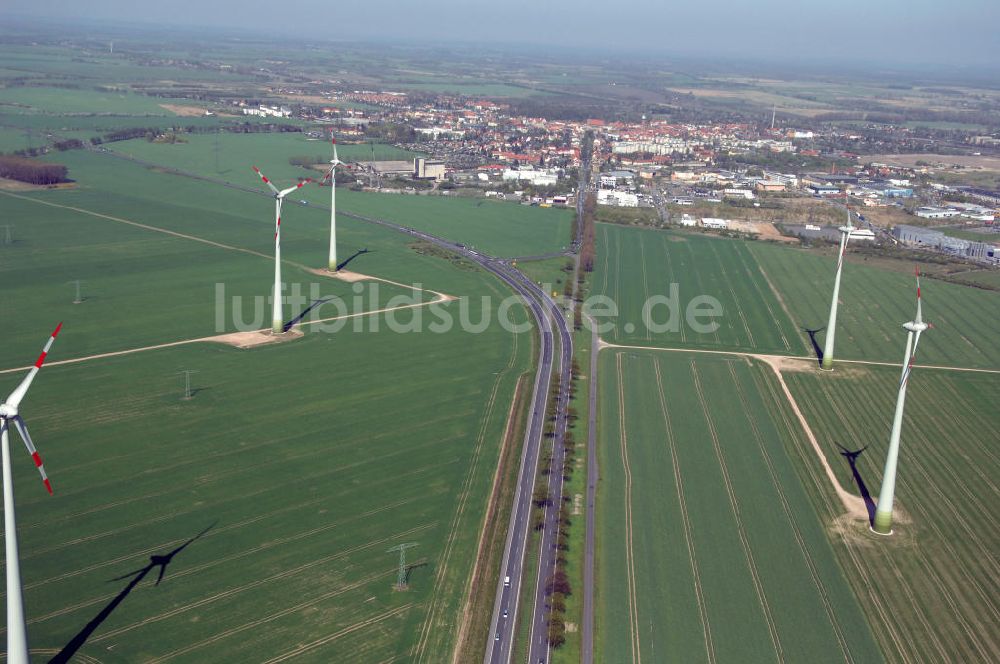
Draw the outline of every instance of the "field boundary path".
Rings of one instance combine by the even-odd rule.
[[[621,344],[606,342],[599,338],[598,349],[644,350],[663,352],[706,354],[748,358],[763,362],[770,366],[775,375],[787,402],[799,423],[830,484],[847,513],[856,518],[868,519],[868,512],[863,499],[848,492],[838,480],[805,416],[784,380],[782,369],[790,362],[814,362],[812,357],[765,354],[747,351],[715,350]],[[993,374],[1000,375],[1000,369],[988,369],[930,365],[915,365],[916,368],[934,370]],[[902,367],[898,363],[861,360],[838,360],[838,363],[879,366]]]
[[[193,338],[134,348],[95,354],[62,360],[56,360],[45,362],[49,367],[55,366],[79,363],[89,361],[181,346],[199,343],[221,343],[233,345],[227,338],[232,337],[233,333],[224,334]],[[451,296],[438,293],[435,299],[427,302],[384,308],[301,322],[296,324],[296,327],[303,327],[317,324],[366,316],[444,303],[455,299]],[[32,366],[23,366],[4,369],[0,369],[0,375],[28,370]],[[270,333],[270,327],[236,334],[263,335]]]
[[[588,315],[592,337],[588,392],[587,486],[586,491],[586,523],[584,561],[584,583],[581,656],[581,664],[594,664],[594,598],[595,576],[594,572],[596,515],[596,491],[599,478],[596,447],[597,441],[597,397],[598,359],[600,348],[600,338],[592,318]]]

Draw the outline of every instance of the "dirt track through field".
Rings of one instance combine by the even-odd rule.
[[[132,226],[142,229],[209,245],[221,249],[243,253],[270,260],[274,256],[253,250],[217,242],[196,236],[178,232],[82,208],[49,202],[26,196],[0,191],[0,194],[41,205],[63,209]],[[444,293],[382,278],[367,276],[367,280],[376,281],[419,292],[426,292],[435,295],[434,299],[424,302],[385,308],[305,321],[296,324],[296,328],[373,315],[447,303],[458,298]],[[239,340],[233,338],[230,333],[168,342],[130,349],[114,351],[75,358],[47,362],[47,366],[56,366],[169,348],[196,343],[213,342],[240,346]],[[282,262],[315,274],[336,278],[334,275],[290,261]],[[0,369],[0,375],[29,370],[30,366]],[[269,327],[237,334],[256,335],[269,334]]]
[[[407,611],[416,604],[410,603],[383,613],[345,628],[333,634],[306,644],[302,644],[280,656],[268,660],[263,664],[274,664],[293,658],[327,644],[351,633],[403,613]]]
[[[50,367],[77,363],[181,346],[198,343],[223,343],[229,345],[233,345],[228,338],[230,334],[223,334],[162,343],[147,346],[96,354],[63,360],[49,361],[45,365]],[[301,322],[297,326],[302,327],[343,320],[440,304],[455,300],[453,296],[435,292],[437,296],[433,301],[384,308]],[[0,375],[30,370],[32,366],[23,366],[0,370]],[[262,334],[271,332],[266,328],[249,332],[249,334]]]
[[[745,525],[741,514],[741,510],[721,447],[721,443],[702,388],[695,360],[691,360],[690,367],[696,394],[711,438],[713,450],[717,460],[734,519],[737,526],[737,531],[762,613],[766,622],[778,662],[786,661],[775,622],[750,545]]]
[[[844,631],[837,617],[825,587],[819,576],[819,572],[798,525],[775,469],[766,445],[764,437],[757,422],[757,415],[751,408],[743,388],[738,379],[734,367],[730,363],[729,372],[757,444],[780,502],[791,531],[806,564],[812,581],[822,602],[826,613],[842,651],[846,662],[854,661],[848,646]]]
[[[686,546],[693,579],[696,598],[698,604],[708,662],[712,664],[716,663],[716,657],[706,603],[704,597],[692,533],[692,528],[684,493],[683,474],[680,469],[676,442],[674,437],[672,423],[666,401],[660,364],[658,360],[654,360],[653,364],[656,377],[660,408],[664,423],[668,448],[670,453],[677,496],[683,523]]]
[[[774,373],[788,403],[807,438],[829,482],[846,511],[855,519],[868,519],[868,512],[863,500],[844,489],[829,463],[815,435],[785,381],[782,373],[785,363],[792,361],[813,360],[797,356],[785,356],[736,351],[707,350],[614,344],[601,341],[600,348],[615,348],[629,350],[649,350],[654,351],[720,355],[752,358],[764,362],[770,366]],[[965,371],[979,373],[1000,374],[1000,370],[927,365],[914,365],[918,368],[951,371]],[[854,364],[899,367],[899,365],[887,362],[852,360],[838,360],[843,364]]]
[[[641,654],[637,598],[638,592],[634,564],[632,516],[632,476],[628,453],[628,443],[626,427],[626,421],[622,354],[616,357],[618,384],[619,410],[619,433],[621,442],[620,451],[625,477],[625,519],[626,541],[626,557],[628,588],[630,633],[632,657],[632,661],[637,664],[641,664]]]

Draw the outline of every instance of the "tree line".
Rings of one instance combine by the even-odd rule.
[[[596,256],[595,236],[596,232],[595,227],[596,212],[597,206],[596,194],[590,192],[586,194],[583,211],[583,223],[582,240],[580,254],[581,266],[585,272],[592,272],[594,268],[594,264]]]
[[[0,177],[36,185],[51,185],[67,181],[67,167],[63,165],[40,162],[25,157],[8,155],[0,157]]]

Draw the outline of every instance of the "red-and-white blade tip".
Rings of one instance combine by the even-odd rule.
[[[62,322],[60,322],[55,329],[38,357],[34,366],[40,369],[44,363],[47,355],[62,326]]]
[[[336,139],[332,137],[331,139],[331,143],[334,145],[336,145]]]
[[[296,188],[300,188],[306,184],[311,182],[314,181],[310,178],[301,181],[297,184]]]
[[[258,174],[265,183],[269,182],[268,178],[255,166],[252,166],[253,170]]]
[[[50,495],[53,495],[51,484],[44,469],[43,463],[39,453],[36,451],[31,454],[33,460],[41,475],[42,480],[46,488]]]

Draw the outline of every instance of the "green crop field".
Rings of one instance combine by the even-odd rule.
[[[994,290],[1000,290],[1000,270],[992,269],[983,269],[951,275],[954,280]]]
[[[18,449],[14,460],[26,605],[31,643],[37,654],[52,655],[75,639],[84,641],[78,655],[105,661],[278,661],[299,654],[302,661],[441,661],[449,655],[475,557],[486,504],[516,379],[531,361],[531,337],[502,331],[494,314],[482,332],[396,333],[388,328],[390,314],[358,318],[332,334],[306,328],[303,339],[247,351],[204,342],[58,365],[58,361],[216,334],[216,284],[224,284],[227,298],[267,296],[272,274],[273,204],[265,197],[149,170],[103,155],[74,152],[56,156],[70,164],[77,187],[0,195],[3,218],[13,224],[14,244],[0,246],[0,304],[8,324],[0,357],[0,381],[10,390],[24,373],[8,369],[30,365],[57,320],[66,321],[45,368],[22,406],[57,493],[46,496],[30,463]],[[508,291],[469,265],[414,252],[404,236],[346,218],[342,223],[342,252],[369,247],[351,269],[468,298],[468,320],[479,321],[487,314],[480,296],[504,297]],[[283,253],[286,281],[346,300],[349,311],[369,310],[411,290],[386,284],[352,286],[303,271],[324,265],[329,219],[322,210],[291,206],[284,212]],[[128,574],[205,531],[174,556],[158,586],[152,571],[132,589]],[[392,591],[397,559],[387,548],[413,540],[409,592]],[[181,400],[184,369],[193,370],[194,399]],[[73,279],[83,279],[84,302],[73,305]],[[463,302],[444,305],[457,322]],[[405,324],[421,309],[391,315]],[[320,316],[340,314],[322,305]]]
[[[829,524],[835,550],[889,660],[901,662],[930,661],[995,661],[1000,650],[1000,580],[996,553],[1000,547],[1000,530],[996,510],[1000,461],[995,444],[1000,423],[996,405],[1000,396],[1000,376],[994,374],[917,369],[910,378],[903,426],[896,492],[894,534],[888,539],[870,533],[865,522],[847,521],[813,452],[801,446],[799,462],[822,519]],[[785,373],[787,379],[841,485],[853,493],[878,497],[899,377],[896,367],[854,367],[824,375],[814,371]],[[858,458],[856,477],[841,449],[864,450]]]
[[[624,344],[743,350],[798,355],[806,352],[802,338],[771,289],[746,243],[697,235],[599,225],[597,231],[599,250],[594,276],[594,294],[610,297],[617,305],[619,315],[607,322],[615,323],[612,331],[601,333],[605,340]],[[671,297],[671,284],[676,284],[677,329],[660,332],[643,324],[643,308],[652,296]],[[695,330],[685,322],[685,312],[694,299],[700,296],[708,296],[721,303],[721,315],[714,319],[699,319],[704,323],[718,322],[718,329],[710,332]],[[669,305],[659,304],[650,311],[653,323],[666,326],[670,313]]]
[[[103,622],[82,651],[106,662],[173,659],[177,661],[264,660],[313,642],[310,661],[382,660],[407,653],[420,642],[424,622],[435,620],[425,652],[428,661],[440,661],[454,637],[452,626],[473,561],[479,523],[506,412],[515,367],[527,356],[495,329],[475,339],[476,352],[452,353],[473,341],[457,335],[317,334],[291,345],[250,351],[197,347],[46,369],[23,407],[56,488],[55,499],[44,495],[30,462],[18,455],[16,462],[25,599],[33,646],[40,649],[58,648],[69,642],[128,583],[107,581],[147,564],[149,555],[167,553],[209,525],[216,526],[176,558],[159,588],[148,578]],[[406,540],[422,546],[411,553],[411,593],[392,593],[395,558],[384,550]],[[181,402],[178,370],[196,368],[194,400]]]
[[[878,648],[837,562],[784,446],[800,444],[801,430],[789,425],[787,408],[773,388],[773,374],[765,365],[740,359],[657,351],[608,350],[601,356],[600,437],[601,490],[598,497],[598,579],[596,659],[609,662],[642,661],[660,662],[881,661]]]
[[[226,71],[165,65],[141,65],[120,54],[86,51],[80,49],[16,44],[5,44],[0,47],[0,60],[8,73],[3,78],[28,78],[41,85],[58,83],[74,86],[120,85],[160,83],[164,85],[173,85],[178,83],[207,82],[217,84],[237,84],[252,80],[251,76]],[[182,58],[189,54],[176,54]]]
[[[163,108],[160,104],[182,103],[182,100],[155,98],[124,92],[104,92],[92,90],[34,87],[0,88],[0,109],[15,110],[19,112],[52,114],[69,113],[98,113],[124,115],[167,115],[176,117],[175,114]]]
[[[6,128],[0,129],[0,153],[9,153],[29,147],[29,140],[31,145],[36,146],[41,142],[38,137],[30,136],[22,129]]]
[[[317,177],[317,172],[290,165],[288,159],[294,156],[316,157],[323,162],[328,162],[332,156],[328,140],[314,139],[297,132],[249,134],[237,134],[224,132],[217,134],[187,134],[182,136],[183,142],[171,143],[154,143],[142,138],[118,142],[105,146],[110,150],[169,167],[181,169],[207,176],[231,179],[235,176],[242,178],[252,165],[258,165],[270,178],[292,180],[298,177]],[[371,160],[372,146],[367,144],[345,144],[338,146],[338,155],[343,161]],[[388,145],[378,144],[374,146],[376,160],[410,160],[419,155]]]
[[[0,107],[0,126],[20,131],[31,130],[33,147],[38,147],[43,141],[43,134],[48,141],[47,133],[53,133],[52,140],[62,140],[71,138],[88,139],[116,130],[131,128],[167,128],[179,126],[186,127],[215,127],[224,123],[227,119],[216,116],[182,117],[167,113],[156,115],[117,116],[93,114],[73,115],[75,114],[47,115],[26,113],[4,112]],[[240,122],[263,123],[263,118],[249,117],[245,120],[240,117]]]
[[[60,319],[75,330],[61,344],[62,355],[75,357],[218,334],[270,326],[270,306],[266,302],[273,284],[273,260],[262,246],[259,256],[240,241],[225,248],[63,208],[40,205],[37,201],[60,199],[51,195],[30,199],[0,194],[5,219],[13,224],[14,244],[0,247],[0,276],[4,284],[0,307],[12,337],[0,351],[0,366],[17,366],[31,362],[41,333]],[[283,274],[291,296],[301,291],[303,302],[285,310],[287,320],[308,304],[303,300],[335,297],[345,305],[340,313],[332,303],[320,307],[315,315],[322,317],[380,308],[393,296],[411,295],[413,291],[388,284],[353,286],[344,282],[312,275],[294,265],[287,265]],[[241,298],[240,316],[232,315],[231,298]],[[81,280],[82,304],[73,304],[77,280]],[[138,218],[149,224],[153,209],[149,205]],[[305,243],[298,240],[285,246],[286,255]],[[200,219],[219,221],[206,215]]]
[[[453,80],[437,80],[430,82],[413,82],[406,80],[401,80],[397,82],[387,81],[387,85],[394,86],[401,89],[471,96],[481,95],[485,97],[518,98],[549,94],[544,92],[524,87],[508,85],[501,83],[477,82],[468,82],[460,77]]]
[[[572,212],[564,209],[530,207],[504,202],[441,196],[418,196],[354,192],[342,187],[337,192],[338,210],[400,222],[499,256],[536,255],[560,250],[568,242]],[[149,202],[155,202],[158,210],[166,199],[178,211],[193,205],[244,223],[261,224],[254,249],[269,251],[271,236],[262,229],[273,226],[273,205],[249,195],[228,190],[221,186],[172,175],[167,176],[109,155],[73,151],[53,155],[50,160],[68,165],[71,178],[79,183],[76,189],[57,192],[68,202],[90,196],[85,205],[96,205],[109,214],[124,212],[118,198],[128,202],[128,209],[142,209]],[[255,163],[280,185],[290,184],[295,179],[280,167],[302,174],[306,172],[276,158],[267,162],[241,161],[240,169],[215,177],[244,186],[265,188],[250,167]],[[287,236],[291,240],[297,224],[306,224],[320,232],[328,232],[329,212],[289,204],[285,208],[290,225]],[[217,223],[206,224],[201,218],[189,219],[182,214],[173,214],[163,219],[172,229],[187,232],[194,229],[213,237],[224,237],[235,227]],[[301,200],[325,206],[329,204],[329,188],[312,185],[301,189]],[[354,251],[367,245],[346,235],[345,250]],[[105,196],[91,194],[100,191],[115,191],[123,194],[115,200],[105,200]],[[360,226],[352,219],[337,219],[349,229]],[[323,259],[319,257],[309,265],[323,266]],[[278,170],[280,175],[270,175],[271,170]],[[295,218],[309,220],[296,223]]]
[[[842,358],[895,362],[901,362],[904,349],[905,333],[900,326],[915,316],[915,282],[912,275],[873,268],[856,259],[845,264],[842,279],[835,356]],[[925,278],[922,282],[924,318],[934,324],[934,330],[922,338],[918,362],[936,365],[1000,368],[1000,345],[995,343],[996,329],[1000,322],[1000,294]],[[826,326],[836,262],[834,257],[821,257],[805,252],[763,243],[753,243],[749,248],[779,292],[796,325],[802,328],[818,329]],[[824,337],[821,331],[817,336],[821,344]]]
[[[610,297],[618,306],[618,316],[611,319],[614,328],[601,334],[607,341],[624,344],[735,350],[803,356],[814,352],[806,332],[813,329],[818,345],[823,345],[836,259],[769,243],[720,239],[697,235],[600,225],[598,231],[600,249],[595,268],[595,293]],[[905,337],[900,325],[913,318],[915,284],[913,276],[866,265],[860,260],[851,260],[845,267],[842,279],[836,351],[837,358],[900,363]],[[918,362],[936,365],[1000,368],[1000,348],[990,340],[1000,320],[1000,293],[929,279],[923,279],[924,315],[936,328],[922,340]],[[676,331],[652,331],[643,323],[643,306],[651,296],[669,296],[671,284],[676,282],[681,323]],[[716,331],[700,334],[682,321],[686,307],[698,295],[708,295],[720,301],[722,314]],[[670,312],[666,304],[657,304],[650,310],[653,323],[665,324]]]
[[[351,191],[342,185],[338,191],[338,210],[396,220],[405,214],[408,225],[455,240],[499,256],[533,255],[559,250],[568,242],[572,211],[521,206],[504,202],[436,196],[417,196]],[[325,141],[308,139],[302,133],[248,135],[186,136],[187,143],[161,144],[140,140],[122,142],[109,146],[112,150],[154,163],[242,184],[253,183],[255,178],[249,166],[256,165],[277,182],[291,182],[300,177],[320,177],[320,173],[289,165],[288,158],[299,155],[328,157],[329,145]],[[339,156],[346,161],[370,159],[370,145],[343,145],[338,148]],[[377,159],[412,159],[415,155],[390,146],[375,145]],[[328,204],[329,192],[327,188],[311,187],[302,191],[302,198],[317,203]],[[219,141],[219,170],[215,168],[215,140]]]

